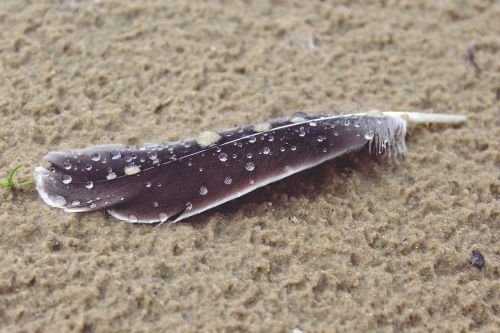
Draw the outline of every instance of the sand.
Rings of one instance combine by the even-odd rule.
[[[364,152],[323,164],[179,224],[157,227],[121,223],[102,213],[68,214],[44,205],[34,189],[0,190],[0,330],[4,332],[134,332],[157,331],[182,332],[289,332],[378,331],[495,332],[500,328],[500,202],[500,3],[495,1],[339,1],[335,3],[312,1],[32,1],[6,0],[0,1],[0,169],[3,175],[16,163],[27,164],[17,179],[28,179],[47,151],[109,143],[162,142],[302,111],[323,112],[334,109],[357,113],[372,108],[467,114],[470,120],[463,126],[418,128],[409,133],[406,159],[371,158]],[[469,253],[476,248],[487,262],[481,270],[468,263]],[[474,64],[467,60],[467,45],[475,43]]]

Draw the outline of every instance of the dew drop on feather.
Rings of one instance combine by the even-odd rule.
[[[250,162],[247,162],[245,166],[245,169],[248,171],[252,171],[256,168],[255,167],[254,163]]]
[[[92,181],[87,181],[85,185],[86,188],[88,189],[92,189],[94,185]]]
[[[232,183],[232,178],[228,176],[224,178],[224,184],[228,185]]]
[[[62,180],[63,183],[66,184],[70,184],[72,180],[72,177],[69,175],[63,175]]]
[[[218,157],[220,161],[225,162],[227,160],[228,156],[226,153],[220,153]]]
[[[205,195],[208,193],[208,189],[204,186],[201,186],[199,190],[199,194],[204,196]]]
[[[92,170],[92,164],[88,163],[85,165],[85,170],[89,171]]]
[[[133,175],[139,173],[141,171],[140,166],[132,165],[128,165],[130,166],[125,166],[124,171],[125,174],[128,175]]]
[[[63,165],[64,169],[69,170],[70,170],[72,166],[70,162],[66,161]]]
[[[121,158],[121,153],[117,150],[115,150],[111,152],[111,158],[114,160]]]
[[[262,154],[268,155],[270,152],[270,148],[268,147],[264,147],[262,151],[264,153]]]
[[[106,177],[107,180],[112,180],[116,178],[117,177],[115,173],[112,171],[110,171]]]
[[[94,161],[99,161],[101,157],[101,155],[100,154],[96,152],[97,153],[93,153],[91,156],[91,159]]]
[[[146,187],[149,188],[152,186],[152,183],[149,181],[146,182]]]
[[[365,133],[364,138],[368,140],[372,140],[374,136],[374,132],[371,130],[369,130],[369,131]]]
[[[129,219],[131,223],[132,222],[134,223],[138,221],[137,217],[134,215],[129,215]]]

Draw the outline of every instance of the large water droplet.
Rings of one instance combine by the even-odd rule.
[[[107,180],[112,180],[116,178],[117,177],[115,173],[114,173],[111,169],[106,177]]]
[[[65,206],[67,202],[66,200],[63,196],[59,195],[56,195],[52,197],[51,198],[55,206],[60,207]]]
[[[245,166],[245,169],[248,171],[252,171],[256,168],[255,167],[254,163],[250,162],[247,162]]]
[[[310,123],[309,121],[309,125],[313,127],[317,126],[317,123],[315,121],[311,121]]]
[[[85,165],[85,169],[88,171],[90,171],[92,168],[92,164],[88,163]]]
[[[73,178],[69,175],[63,175],[62,180],[62,181],[64,184],[68,184],[71,183],[72,179]]]
[[[226,153],[220,153],[218,157],[220,161],[225,162],[227,160],[228,156]]]
[[[270,151],[271,151],[269,147],[264,147],[262,151],[264,155],[265,153],[266,155],[270,153]]]
[[[232,178],[228,176],[224,178],[224,184],[228,185],[232,183]]]
[[[70,162],[66,161],[63,165],[64,169],[68,170],[71,169],[72,166]]]
[[[250,137],[248,140],[248,142],[253,143],[257,142],[256,141],[256,137],[254,136]]]
[[[114,160],[121,158],[121,153],[117,150],[115,150],[111,152],[111,158]]]
[[[94,161],[99,161],[101,157],[102,156],[98,153],[96,152],[91,155],[91,159]]]
[[[72,206],[76,206],[80,205],[80,201],[76,200],[72,202]]]
[[[152,151],[149,155],[149,157],[151,160],[155,160],[157,157],[157,153],[153,151],[153,153]]]
[[[296,146],[292,146],[289,148],[293,151],[297,150],[296,149]]]
[[[199,189],[199,194],[201,195],[205,195],[209,192],[208,191],[207,187],[203,186],[202,185]]]
[[[129,221],[133,223],[137,222],[138,220],[136,216],[134,215],[129,215]]]
[[[252,158],[252,154],[250,153],[249,153],[246,155],[248,159],[251,159]]]
[[[86,185],[84,186],[88,189],[92,189],[94,185],[92,181],[87,181]]]
[[[325,137],[319,136],[317,138],[318,143],[319,142],[323,142],[324,138]]]

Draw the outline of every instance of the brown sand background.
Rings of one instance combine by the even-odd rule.
[[[0,169],[3,175],[16,163],[28,164],[18,177],[25,180],[47,151],[106,143],[160,142],[193,135],[206,129],[222,129],[304,110],[323,112],[334,108],[350,112],[374,108],[469,114],[466,126],[421,128],[410,132],[406,160],[375,160],[362,154],[321,165],[180,224],[157,227],[120,223],[103,213],[67,214],[44,205],[33,189],[14,191],[0,190],[0,330],[6,332],[53,332],[194,331],[225,332],[242,331],[291,332],[372,331],[498,331],[500,324],[499,239],[500,91],[500,3],[496,1],[324,1],[35,1],[1,0],[0,5]],[[481,271],[467,263],[470,250],[478,249],[485,255],[486,265]],[[474,41],[478,70],[466,60],[466,46]]]

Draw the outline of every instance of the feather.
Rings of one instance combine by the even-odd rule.
[[[275,119],[264,123],[235,128],[220,132],[206,131],[194,138],[159,144],[146,144],[134,146],[114,144],[97,146],[84,149],[50,152],[43,158],[52,164],[48,169],[39,165],[34,172],[39,195],[49,205],[70,212],[96,211],[105,209],[117,219],[134,223],[176,222],[241,196],[253,190],[352,151],[357,151],[368,145],[371,152],[396,156],[405,152],[405,136],[408,123],[444,122],[453,123],[465,121],[465,116],[442,115],[402,112],[371,112],[347,115],[337,113],[320,116],[298,113],[291,117]]]

